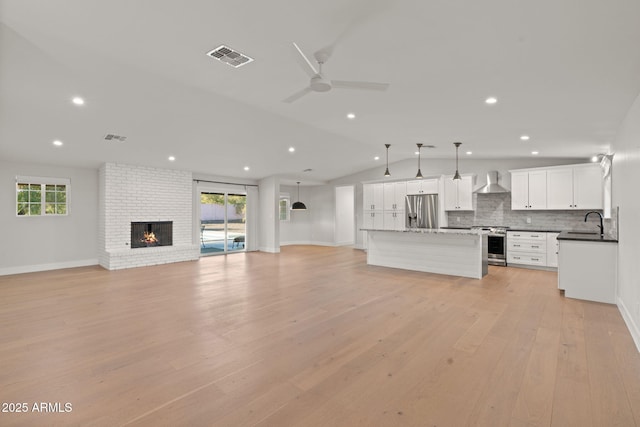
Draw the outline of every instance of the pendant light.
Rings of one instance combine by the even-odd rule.
[[[458,152],[459,146],[463,143],[459,142],[454,142],[453,144],[455,145],[456,149],[456,170],[453,180],[460,180],[461,178],[461,177],[458,170]]]
[[[390,145],[391,144],[385,144],[386,150],[386,169],[384,175],[385,177],[389,177],[390,175],[389,169],[388,166],[388,152]]]
[[[300,199],[299,194],[299,190],[300,182],[297,182],[298,190],[298,201],[297,201],[292,205],[291,210],[306,210],[307,208],[305,204],[299,201]]]
[[[418,179],[422,179],[423,177],[420,166],[421,154],[421,147],[424,145],[421,143],[417,143],[418,151],[418,169],[416,177]]]

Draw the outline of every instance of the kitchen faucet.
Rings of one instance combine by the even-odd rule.
[[[585,214],[584,222],[587,222],[588,216],[593,213],[593,214],[597,214],[599,217],[600,223],[598,226],[600,229],[600,235],[603,236],[604,234],[603,221],[603,217],[601,213],[597,211],[591,211]]]

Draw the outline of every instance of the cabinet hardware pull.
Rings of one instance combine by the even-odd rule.
[[[514,247],[520,247],[520,245],[518,244],[514,244]]]
[[[532,258],[533,261],[539,261],[539,259],[537,258]]]
[[[532,248],[539,248],[539,246],[537,245],[532,245]]]

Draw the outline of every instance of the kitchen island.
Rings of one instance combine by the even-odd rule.
[[[363,229],[367,234],[367,264],[373,265],[480,279],[488,273],[487,240],[487,235],[486,231],[455,229],[412,229],[397,231],[389,230]]]
[[[565,291],[565,297],[605,303],[616,304],[617,300],[616,296],[617,238],[596,233],[566,231],[561,233],[557,238],[559,243],[558,274],[558,288]]]

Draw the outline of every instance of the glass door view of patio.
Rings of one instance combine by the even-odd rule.
[[[200,226],[201,254],[206,255],[245,251],[246,221],[246,195],[242,194],[223,193],[201,192]]]

